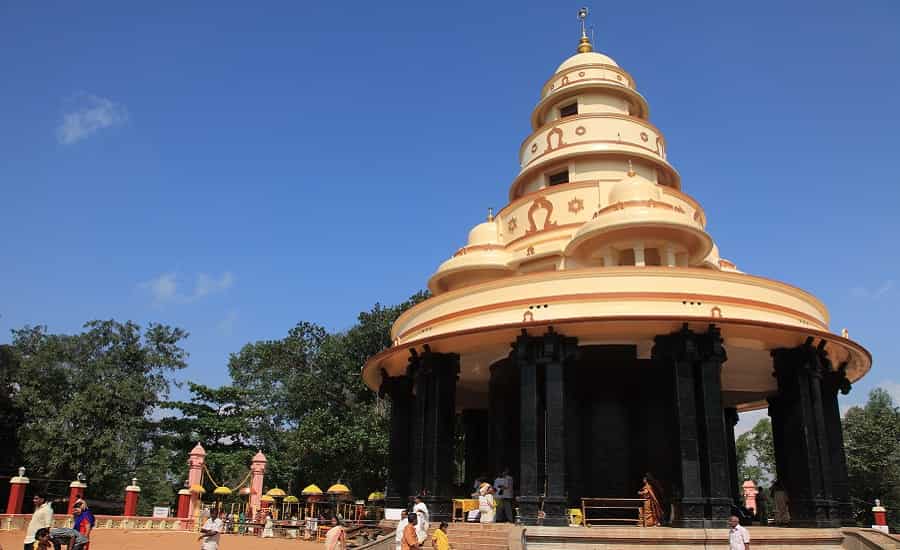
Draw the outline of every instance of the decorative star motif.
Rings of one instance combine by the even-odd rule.
[[[509,220],[507,225],[510,232],[514,232],[516,230],[517,226],[517,221],[515,217],[511,217]]]
[[[572,199],[572,200],[568,202],[568,208],[569,212],[577,214],[579,212],[584,208],[582,199],[576,197]]]

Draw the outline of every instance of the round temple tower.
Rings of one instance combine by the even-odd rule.
[[[444,501],[457,491],[467,495],[473,477],[508,467],[515,474],[522,520],[535,523],[542,508],[548,524],[565,524],[564,510],[585,497],[633,497],[643,471],[654,472],[674,507],[673,525],[722,525],[739,493],[732,432],[739,412],[768,407],[773,421],[779,476],[788,485],[796,525],[838,525],[849,511],[837,395],[869,370],[872,358],[862,346],[829,330],[827,308],[802,288],[743,272],[721,255],[706,227],[706,214],[698,202],[682,191],[681,178],[667,158],[665,137],[649,120],[649,110],[632,77],[611,58],[595,51],[584,33],[575,54],[564,61],[543,86],[531,117],[532,132],[519,147],[520,170],[509,187],[509,204],[470,231],[467,243],[440,266],[427,283],[434,296],[405,312],[392,327],[393,346],[367,361],[362,374],[366,384],[393,399],[390,499],[428,492],[440,517]],[[451,460],[457,421],[465,431],[465,480],[454,479]]]

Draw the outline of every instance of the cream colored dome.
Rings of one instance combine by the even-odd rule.
[[[632,176],[624,179],[620,182],[615,184],[610,191],[609,196],[609,203],[612,204],[621,202],[636,201],[645,201],[649,199],[659,200],[660,196],[657,185],[645,179]]]
[[[499,239],[496,222],[488,221],[477,225],[469,232],[468,241],[469,246],[475,245],[494,244],[499,243]]]
[[[574,66],[592,64],[612,65],[618,68],[618,64],[611,58],[599,52],[586,52],[575,54],[567,59],[557,68],[556,73],[558,73],[568,69]]]

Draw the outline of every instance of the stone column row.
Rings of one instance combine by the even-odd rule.
[[[652,357],[663,369],[673,373],[673,395],[674,411],[677,417],[678,443],[675,459],[680,475],[673,484],[674,515],[672,525],[682,527],[724,527],[729,515],[733,496],[730,480],[729,448],[721,396],[721,368],[727,358],[719,329],[711,324],[705,333],[696,333],[684,325],[680,331],[656,337]]]
[[[577,351],[577,339],[564,337],[550,329],[543,336],[531,337],[523,330],[514,345],[513,359],[520,375],[520,485],[518,502],[521,520],[526,524],[537,524],[541,514],[543,525],[568,525],[567,498],[565,487],[565,395],[564,370],[566,363],[574,359]],[[540,465],[544,465],[544,471],[540,471]]]
[[[424,495],[434,521],[450,520],[455,428],[456,383],[459,371],[459,356],[455,354],[433,353],[426,344],[421,354],[412,348],[406,373],[397,377],[389,377],[383,371],[381,393],[391,396],[392,406],[390,451],[391,473],[388,485],[388,505],[405,506],[410,495]]]
[[[843,367],[834,369],[824,349],[824,340],[817,348],[812,345],[813,339],[809,338],[803,345],[792,348],[781,348],[771,351],[779,394],[769,399],[769,413],[772,419],[777,475],[789,495],[792,526],[833,527],[851,521],[846,466],[837,397],[838,390],[846,394],[850,387]]]

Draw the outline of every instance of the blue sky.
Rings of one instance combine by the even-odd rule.
[[[227,356],[249,341],[282,337],[297,320],[312,320],[336,330],[353,325],[356,313],[377,302],[395,303],[422,288],[433,269],[456,249],[490,206],[501,208],[517,168],[516,155],[542,84],[577,45],[576,2],[335,3],[311,2],[255,3],[7,2],[0,4],[0,174],[4,260],[0,269],[0,342],[9,341],[9,329],[35,323],[66,333],[97,317],[165,322],[189,330],[190,367],[180,378],[224,384]],[[669,158],[683,176],[683,189],[704,204],[721,253],[747,272],[777,278],[812,291],[830,306],[833,331],[845,327],[875,355],[875,367],[844,402],[858,402],[876,384],[900,391],[895,313],[900,305],[898,177],[900,70],[900,3],[874,0],[861,2],[656,2],[637,8],[627,3],[593,4],[595,45],[630,72],[651,106],[651,119],[667,136]]]

